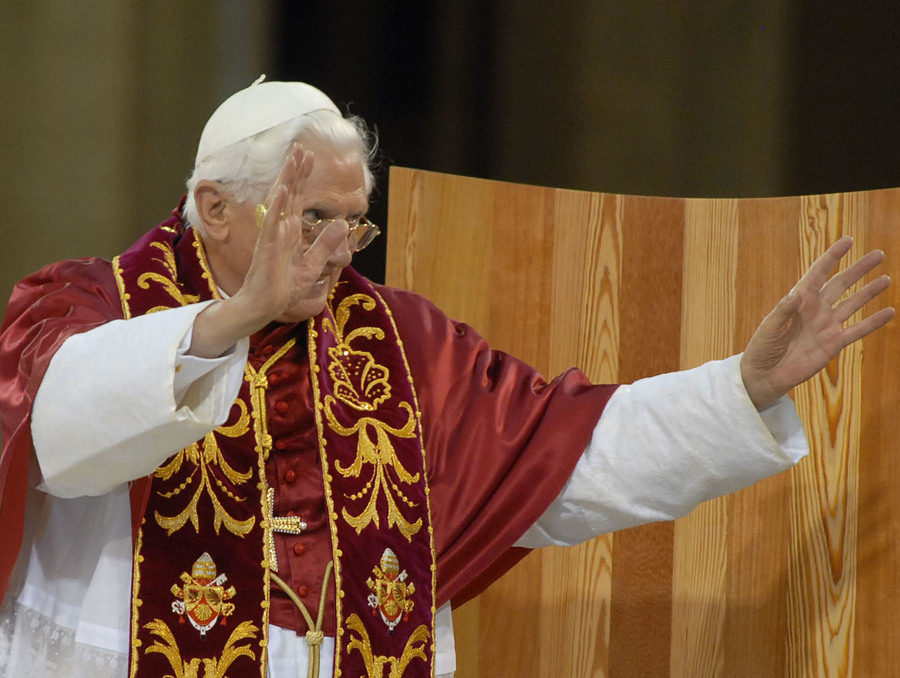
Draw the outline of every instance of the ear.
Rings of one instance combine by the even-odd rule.
[[[224,240],[228,234],[228,221],[226,213],[227,195],[221,184],[207,180],[203,180],[198,182],[194,190],[194,196],[199,216],[203,223],[206,236],[214,240]]]

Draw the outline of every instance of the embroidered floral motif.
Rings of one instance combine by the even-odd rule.
[[[405,583],[408,577],[406,570],[400,570],[398,558],[392,549],[386,548],[380,560],[380,565],[373,568],[375,579],[369,578],[365,584],[374,592],[367,597],[369,605],[380,613],[382,619],[392,633],[401,620],[408,621],[408,614],[412,611],[414,604],[410,597],[415,593],[415,585],[411,582]]]
[[[162,621],[157,619],[147,623],[144,627],[152,634],[160,638],[147,648],[146,652],[163,654],[171,666],[173,673],[162,678],[228,678],[226,672],[234,661],[243,655],[255,661],[255,653],[250,649],[250,645],[236,646],[241,641],[247,639],[255,639],[259,627],[249,622],[240,623],[231,634],[220,657],[202,658],[193,657],[187,662],[182,657],[181,651],[170,628]],[[200,671],[201,665],[203,669],[202,677]]]
[[[335,675],[375,678],[397,678],[408,675],[433,675],[435,559],[428,504],[428,487],[419,413],[412,375],[390,310],[375,290],[350,274],[337,285],[323,314],[311,321],[308,336],[317,429],[333,543],[336,598]],[[427,562],[430,554],[431,575],[418,573],[414,588],[400,564]],[[376,565],[368,581],[358,573],[360,567]]]
[[[364,467],[371,465],[373,469],[371,476],[362,490],[348,497],[351,501],[369,497],[368,503],[358,515],[352,515],[345,506],[342,510],[343,518],[359,533],[371,523],[380,528],[380,519],[377,507],[377,499],[383,490],[387,506],[388,527],[396,527],[408,541],[418,532],[422,524],[421,517],[411,523],[404,517],[397,504],[395,496],[408,506],[413,507],[418,505],[403,494],[398,482],[410,485],[419,482],[420,474],[411,475],[403,466],[397,456],[389,435],[405,438],[414,438],[416,421],[409,403],[400,403],[400,407],[408,412],[408,420],[401,430],[391,427],[379,420],[368,417],[361,418],[353,427],[345,428],[338,423],[332,411],[333,397],[326,396],[324,410],[330,426],[338,434],[344,436],[358,435],[356,459],[348,468],[336,461],[335,468],[344,478],[360,476]],[[369,426],[375,431],[375,442],[369,434]],[[390,476],[389,469],[393,470],[396,481]]]
[[[215,488],[236,502],[244,502],[243,498],[237,496],[217,473],[216,468],[233,487],[245,484],[252,477],[252,469],[240,473],[226,462],[216,438],[216,434],[233,438],[238,438],[247,433],[250,427],[250,418],[246,405],[240,400],[236,400],[241,412],[238,422],[230,426],[223,426],[206,435],[201,445],[195,442],[174,456],[171,461],[157,469],[154,476],[166,482],[179,472],[186,462],[194,465],[188,476],[170,492],[157,492],[161,496],[168,499],[178,495],[194,482],[199,470],[200,480],[192,498],[187,507],[175,516],[164,516],[157,511],[155,517],[158,525],[172,534],[183,527],[189,519],[199,534],[200,526],[197,507],[205,489],[214,509],[214,528],[217,535],[222,525],[235,535],[242,536],[248,533],[255,524],[254,516],[242,521],[232,517],[221,503]]]
[[[376,363],[371,353],[356,351],[345,345],[329,348],[329,356],[333,359],[328,369],[335,383],[335,394],[338,399],[356,409],[363,411],[374,411],[379,404],[390,397],[390,386],[387,382],[388,374],[387,369]]]
[[[173,585],[171,591],[178,600],[172,604],[172,611],[180,615],[182,623],[186,615],[193,627],[199,631],[201,638],[205,638],[206,634],[221,617],[224,625],[227,617],[231,616],[235,608],[235,604],[227,602],[237,594],[233,586],[226,589],[223,585],[228,579],[224,573],[218,575],[216,566],[210,555],[204,552],[193,565],[191,574],[185,572],[180,576],[184,586]]]
[[[384,678],[384,669],[386,665],[391,668],[387,678],[401,678],[410,662],[417,658],[427,662],[425,651],[426,645],[431,636],[426,625],[421,625],[415,629],[408,639],[403,652],[399,658],[374,654],[369,635],[358,614],[351,614],[346,621],[348,630],[358,635],[351,636],[347,646],[348,655],[355,650],[359,651],[362,657],[367,674],[367,678]]]
[[[324,398],[324,411],[332,430],[344,437],[357,436],[357,455],[352,464],[346,467],[336,461],[335,468],[344,477],[359,477],[365,467],[372,466],[372,473],[368,481],[360,491],[347,497],[353,502],[368,497],[367,505],[355,516],[344,507],[341,512],[345,520],[359,533],[372,523],[379,529],[378,498],[383,491],[387,505],[388,527],[396,527],[409,540],[422,527],[421,517],[412,523],[406,519],[397,504],[398,499],[410,507],[417,506],[401,490],[400,484],[411,485],[419,482],[420,475],[408,473],[397,457],[391,437],[415,438],[416,418],[408,402],[399,402],[398,408],[407,411],[408,419],[402,428],[395,428],[372,416],[360,417],[352,427],[341,426],[333,411],[337,400],[358,411],[375,412],[380,404],[390,398],[389,369],[376,363],[371,353],[351,348],[350,342],[361,337],[384,340],[384,331],[375,327],[359,327],[344,335],[352,307],[360,303],[365,310],[374,310],[375,302],[369,295],[353,294],[342,300],[334,314],[335,322],[324,320],[323,325],[333,331],[338,343],[327,351],[331,360],[328,368],[334,387],[334,394]]]
[[[182,306],[199,301],[200,295],[185,294],[175,280],[177,279],[176,263],[173,249],[169,245],[158,242],[151,242],[150,246],[161,250],[163,259],[152,259],[163,265],[170,275],[166,276],[155,272],[146,272],[138,278],[137,283],[140,288],[145,290],[149,289],[150,281],[163,285],[166,291],[178,304]],[[148,309],[147,314],[171,308],[171,306],[161,305]]]
[[[351,307],[357,304],[362,304],[363,308],[370,311],[375,308],[375,302],[370,296],[355,293],[342,301],[334,315],[335,321],[334,326],[327,318],[322,325],[331,328],[338,341],[337,346],[327,349],[331,360],[328,370],[334,384],[334,395],[342,402],[359,411],[375,411],[379,404],[390,398],[389,372],[386,368],[376,363],[373,355],[369,352],[354,350],[349,343],[359,337],[374,338],[380,340],[384,339],[384,332],[378,327],[363,327],[355,329],[345,337],[344,332],[346,324],[349,319]]]

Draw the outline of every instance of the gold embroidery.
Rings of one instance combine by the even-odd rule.
[[[337,434],[348,437],[357,433],[357,455],[350,467],[343,467],[339,462],[335,462],[335,469],[345,477],[359,477],[364,466],[369,464],[373,466],[372,475],[362,490],[348,498],[355,501],[369,495],[369,501],[365,508],[355,517],[345,508],[341,509],[344,519],[359,533],[371,523],[380,528],[380,520],[377,508],[377,499],[383,489],[388,509],[388,526],[398,528],[408,541],[418,532],[422,524],[421,517],[414,524],[407,521],[399,509],[394,498],[394,494],[409,507],[415,507],[415,503],[408,499],[387,473],[386,468],[392,468],[399,481],[408,484],[418,483],[420,476],[419,472],[412,476],[400,463],[390,438],[390,434],[403,438],[414,438],[416,421],[409,403],[400,403],[400,408],[408,412],[408,420],[402,429],[396,429],[372,417],[362,417],[352,428],[345,428],[338,423],[332,411],[333,397],[326,396],[324,410],[330,426]],[[377,442],[373,441],[368,431],[370,426],[374,429]]]
[[[196,236],[192,246],[196,249],[197,258],[202,271],[201,277],[207,281],[208,288],[213,298],[218,300],[222,299],[217,286],[214,281],[201,238]]]
[[[352,349],[349,343],[360,337],[383,340],[385,336],[383,329],[375,327],[360,327],[344,335],[352,307],[359,304],[368,312],[375,308],[375,301],[369,295],[353,294],[342,300],[334,314],[334,324],[327,317],[323,322],[323,328],[330,329],[336,335],[337,346],[329,348],[328,354],[331,359],[328,370],[334,385],[334,395],[325,396],[324,410],[331,429],[340,435],[347,437],[357,434],[357,455],[350,467],[344,468],[337,462],[334,467],[345,477],[359,477],[365,464],[373,464],[372,476],[360,492],[348,497],[353,501],[369,496],[368,505],[357,515],[352,515],[346,508],[342,509],[343,518],[359,533],[370,524],[380,527],[377,505],[378,496],[384,490],[388,511],[388,527],[397,527],[408,540],[421,529],[421,518],[414,523],[407,521],[397,506],[395,495],[410,508],[417,505],[404,495],[398,484],[391,479],[385,469],[393,468],[399,483],[412,484],[419,482],[419,474],[412,475],[401,465],[389,436],[415,438],[416,420],[408,403],[402,401],[398,406],[408,412],[408,422],[399,430],[373,417],[362,417],[350,428],[340,425],[332,410],[336,399],[358,411],[374,412],[380,404],[390,397],[389,370],[376,363],[372,353]],[[371,426],[375,433],[375,443],[369,432]]]
[[[155,272],[146,272],[138,277],[137,284],[142,289],[149,290],[150,281],[156,282],[162,285],[166,291],[181,307],[199,301],[200,296],[183,293],[178,283],[175,282],[177,275],[174,251],[170,246],[159,242],[151,242],[150,246],[162,251],[162,259],[156,258],[152,260],[163,265],[169,273],[169,277]],[[147,314],[170,309],[170,306],[161,305],[148,309]]]
[[[169,627],[162,620],[156,619],[143,626],[163,641],[157,640],[146,650],[147,654],[160,652],[168,661],[174,673],[162,678],[201,678],[200,671],[201,661],[204,670],[202,678],[228,678],[226,672],[234,661],[243,655],[255,661],[255,655],[248,645],[238,647],[236,644],[246,639],[255,639],[259,628],[250,622],[243,622],[235,628],[224,647],[221,658],[191,658],[189,662],[183,660],[179,647]]]
[[[254,428],[257,442],[256,451],[262,458],[266,462],[272,447],[272,439],[267,430],[267,420],[265,394],[268,384],[266,373],[274,363],[285,355],[296,343],[296,339],[292,338],[288,341],[261,366],[258,372],[248,363],[245,369],[245,379],[251,386],[250,398],[254,414]]]
[[[390,308],[381,296],[376,290],[375,295],[389,318],[394,335],[398,337],[397,342],[398,348],[403,361],[406,373],[409,377],[409,385],[412,395],[417,420],[421,420],[421,412],[412,375],[405,351]],[[434,621],[436,605],[434,595],[437,590],[437,569],[436,564],[437,560],[435,551],[433,526],[429,523],[428,530],[431,557],[431,601],[432,607],[431,611],[432,619],[431,623],[432,633],[434,633]],[[426,516],[432,516],[430,505],[430,489],[427,472],[423,476],[423,483],[425,487]],[[422,457],[423,469],[427,469],[427,457],[423,440],[420,434],[419,441]],[[421,432],[421,421],[419,421],[419,429]]]
[[[141,623],[142,600],[138,596],[143,558],[140,554],[143,532],[139,531],[134,562],[134,582],[132,598],[132,646],[130,671],[132,678],[138,674],[138,660],[145,648],[169,656],[172,672],[166,678],[224,678],[237,657],[259,658],[256,664],[261,678],[266,676],[269,609],[269,572],[265,554],[266,537],[264,532],[260,544],[264,580],[260,616],[254,615],[239,625],[222,650],[224,637],[212,642],[217,649],[208,651],[219,658],[181,660],[181,654],[168,627],[159,618],[148,624]],[[248,434],[250,416],[257,417],[259,413],[255,408],[248,415],[248,398],[244,395],[238,424],[221,430],[184,450],[179,459],[170,459],[163,468],[168,475],[165,479],[156,478],[155,482],[163,486],[158,495],[171,498],[189,494],[188,490],[197,489],[193,496],[193,512],[190,506],[178,516],[156,516],[164,520],[177,521],[173,528],[180,529],[190,519],[199,533],[199,518],[196,514],[197,505],[205,490],[213,505],[217,534],[221,524],[232,527],[253,526],[256,518],[246,521],[235,521],[218,501],[229,496],[236,502],[246,501],[245,494],[254,495],[253,489],[238,486],[251,481],[252,469],[244,472],[225,463],[216,448],[226,440],[215,436],[232,433],[234,437]],[[150,265],[153,275],[139,275],[141,271],[123,270],[121,258],[117,257],[112,264],[125,319],[133,316],[130,307],[132,294],[138,295],[138,301],[164,302],[170,297],[169,307],[198,301],[201,295],[185,294],[173,267],[176,260],[171,246],[160,244],[147,244],[162,254],[160,258],[152,249]],[[209,292],[202,292],[203,286],[198,289],[204,297],[221,298],[206,260],[201,241],[192,237],[192,245]],[[212,591],[213,599],[208,598],[209,591],[185,586],[181,589],[182,594],[203,593],[207,598],[209,610],[197,609],[199,619],[218,606],[218,591]],[[257,501],[265,501],[265,471],[262,454],[257,455]],[[249,611],[240,612],[240,604],[232,616],[242,618]],[[230,587],[222,591],[221,598],[226,599],[232,594]],[[190,462],[201,466],[200,473],[194,468],[184,465]],[[152,635],[159,636],[165,642],[153,641]],[[163,281],[170,273],[175,281]],[[242,647],[239,642],[246,639],[252,639]],[[260,523],[264,522],[264,516],[258,512]],[[130,263],[125,268],[130,268],[136,264]],[[150,310],[162,310],[157,306]],[[208,522],[204,527],[208,534]]]
[[[425,645],[432,636],[424,623],[415,629],[408,640],[400,658],[390,657],[374,654],[369,636],[358,614],[351,614],[347,621],[348,630],[358,633],[357,637],[351,637],[347,645],[348,655],[354,650],[358,650],[362,656],[368,678],[383,678],[385,664],[390,666],[389,678],[401,678],[410,662],[416,658],[426,662]]]
[[[185,462],[193,463],[195,467],[184,481],[170,492],[157,494],[166,498],[177,496],[193,482],[199,468],[200,482],[188,506],[180,513],[174,516],[163,516],[157,511],[155,515],[158,526],[167,530],[169,535],[180,529],[190,520],[198,534],[200,529],[197,507],[205,489],[214,508],[214,528],[217,535],[223,523],[231,533],[242,537],[252,529],[255,523],[255,517],[240,521],[232,517],[221,503],[213,486],[213,481],[221,492],[238,503],[245,500],[236,496],[214,472],[214,467],[220,468],[226,479],[236,486],[246,483],[252,475],[252,471],[238,472],[227,463],[216,440],[216,434],[238,439],[249,431],[250,418],[246,405],[240,400],[236,400],[242,412],[239,419],[234,425],[221,427],[207,434],[200,445],[196,442],[175,455],[172,460],[155,471],[154,476],[168,482],[179,470]]]
[[[131,639],[130,666],[130,678],[135,678],[138,667],[138,649],[141,646],[141,642],[138,638],[138,627],[137,623],[138,615],[138,610],[142,603],[139,597],[141,582],[141,573],[140,566],[144,559],[141,553],[143,542],[143,529],[139,529],[135,543],[133,561],[133,575],[130,630]]]
[[[414,583],[405,583],[408,578],[406,570],[400,570],[398,558],[392,549],[386,547],[380,561],[380,565],[373,568],[374,581],[370,577],[365,584],[374,592],[367,597],[369,606],[379,611],[381,617],[391,633],[401,620],[406,621],[409,613],[414,609],[414,603],[410,597],[415,593],[416,589]]]
[[[183,572],[180,578],[184,584],[183,588],[175,584],[170,589],[173,595],[178,599],[172,606],[173,611],[181,615],[181,622],[186,615],[192,626],[200,632],[201,638],[205,638],[207,632],[213,628],[220,617],[224,618],[232,615],[236,606],[228,601],[236,596],[236,590],[233,586],[226,589],[223,585],[228,579],[224,573],[218,575],[216,566],[210,555],[204,552],[193,564],[191,573]]]
[[[274,506],[275,492],[274,488],[269,488],[265,496],[263,512],[266,522],[266,527],[273,532],[285,534],[301,535],[308,525],[300,517],[294,516],[282,517],[278,516],[274,516]],[[277,556],[274,544],[274,539],[269,539],[268,557],[269,565],[274,572],[279,572]]]
[[[131,318],[131,313],[128,302],[130,295],[126,290],[125,283],[123,277],[124,271],[120,266],[120,256],[115,256],[112,261],[112,267],[117,286],[120,296],[120,301],[123,312],[123,318],[127,320]]]
[[[272,448],[272,439],[267,430],[267,420],[265,394],[268,383],[265,374],[277,360],[281,359],[296,343],[296,339],[291,338],[263,364],[258,372],[248,363],[245,367],[245,379],[250,385],[250,399],[256,444],[257,460],[262,518],[263,540],[262,564],[264,571],[263,637],[260,641],[260,668],[261,678],[266,677],[271,572],[274,564],[277,570],[274,546],[274,537],[270,521],[271,513],[268,509],[269,501],[269,494],[266,490],[266,478],[265,465]],[[198,246],[198,256],[205,271],[204,276],[208,275],[208,267],[205,262],[202,246]]]
[[[428,536],[431,555],[431,589],[425,592],[431,603],[424,611],[430,612],[431,623],[417,625],[400,658],[377,656],[359,614],[345,615],[343,603],[343,545],[341,537],[348,525],[358,533],[371,522],[377,524],[379,514],[375,508],[381,490],[385,490],[388,521],[405,529],[408,542],[419,532],[426,515],[419,507],[411,515],[421,516],[412,526],[399,511],[400,501],[409,506],[419,506],[404,495],[399,486],[410,480],[424,485],[426,507],[428,502],[428,483],[420,469],[413,476],[400,462],[411,464],[400,452],[409,444],[392,438],[417,438],[420,415],[408,363],[389,309],[377,293],[350,295],[337,305],[337,313],[329,302],[333,317],[309,322],[309,357],[317,356],[319,333],[333,332],[338,345],[327,352],[327,378],[313,359],[311,365],[317,427],[335,560],[337,634],[336,638],[335,675],[348,673],[341,667],[349,662],[355,666],[352,674],[383,678],[385,665],[389,665],[391,678],[402,676],[410,662],[417,656],[430,666],[429,641],[433,639],[435,575],[433,533],[428,525]],[[351,307],[361,304],[363,310],[375,310],[376,298],[390,319],[394,340],[405,367],[401,377],[391,382],[388,371],[363,351],[348,345],[359,337],[384,340],[390,329],[365,327],[351,332],[346,331]],[[336,470],[346,478],[355,474],[368,476],[368,482],[353,495],[345,495],[352,502],[368,497],[368,505],[355,517],[347,511],[354,506],[344,500],[343,519],[336,512],[331,476]],[[398,408],[407,412],[407,421],[399,428],[394,428],[374,417],[374,413],[391,395],[391,386],[401,391],[409,383],[411,397],[390,408],[391,417]],[[328,458],[326,430],[343,438],[357,434],[357,456],[348,467]],[[353,421],[352,409],[368,415],[360,421]],[[417,447],[421,452],[424,469],[425,454],[420,439]],[[361,657],[347,658],[358,649]],[[328,396],[327,379],[332,387]],[[337,421],[349,421],[346,426]]]
[[[341,301],[335,313],[335,325],[327,317],[323,322],[323,327],[332,329],[337,339],[337,346],[329,348],[328,353],[331,359],[328,369],[333,381],[335,396],[344,403],[357,410],[364,411],[375,411],[379,404],[390,398],[389,372],[386,368],[376,363],[371,353],[352,349],[349,344],[358,337],[374,338],[380,340],[384,340],[384,332],[378,327],[361,327],[354,330],[344,337],[345,324],[349,320],[351,307],[359,303],[367,310],[373,310],[375,306],[374,300],[367,295],[354,294]]]

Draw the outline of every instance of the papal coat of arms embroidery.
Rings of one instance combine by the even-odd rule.
[[[198,630],[202,638],[212,629],[220,618],[225,622],[226,618],[231,615],[235,607],[233,603],[227,602],[237,594],[234,587],[224,588],[227,577],[224,573],[218,575],[216,566],[209,553],[203,553],[194,563],[190,574],[182,572],[181,579],[185,586],[172,585],[171,591],[177,599],[172,605],[173,612],[180,615],[183,622],[185,615],[192,626]]]
[[[399,561],[392,549],[386,547],[380,561],[380,565],[373,568],[374,581],[371,577],[365,583],[374,592],[369,595],[368,601],[373,610],[379,612],[382,619],[392,633],[397,624],[413,609],[413,602],[410,598],[415,592],[415,584],[406,582],[408,576],[406,570],[400,570]]]

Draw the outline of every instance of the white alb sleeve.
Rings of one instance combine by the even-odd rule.
[[[739,356],[707,363],[695,369],[661,375],[620,387],[609,401],[594,430],[591,441],[562,491],[542,516],[516,544],[529,549],[552,545],[573,545],[602,534],[645,523],[674,519],[690,512],[700,502],[738,490],[790,467],[808,453],[807,441],[793,402],[786,396],[762,412],[757,412],[742,385]]]
[[[250,342],[242,340],[227,355],[211,361],[183,355],[196,317],[211,301],[123,320],[114,321],[66,340],[52,359],[37,394],[32,411],[32,437],[43,480],[39,489],[58,497],[70,497],[105,494],[120,484],[150,474],[167,458],[225,422],[240,387]]]

